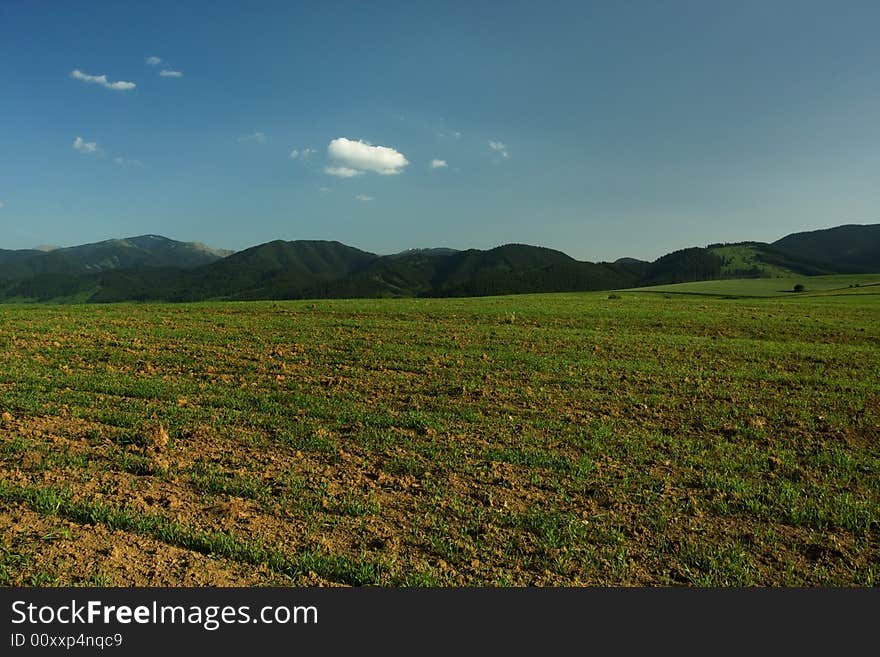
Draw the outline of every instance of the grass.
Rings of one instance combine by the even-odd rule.
[[[80,561],[47,563],[44,539],[13,532],[12,508],[128,537],[133,544],[149,540],[241,565],[266,583],[411,586],[524,585],[875,586],[880,558],[880,299],[870,277],[809,278],[806,293],[761,297],[786,284],[780,278],[714,282],[616,293],[536,295],[474,299],[337,300],[173,305],[2,306],[0,313],[0,430],[0,522],[6,522],[0,560],[0,584],[123,583],[126,574],[94,566],[101,556],[80,547]],[[74,539],[58,534],[52,544],[63,547]],[[145,549],[142,571],[154,568]]]
[[[789,273],[768,271],[767,275],[772,277],[749,279],[726,279],[637,288],[638,291],[666,294],[683,294],[717,296],[760,297],[769,297],[792,296],[795,285],[804,285],[804,291],[800,293],[808,296],[821,295],[880,294],[880,274],[839,275],[819,276],[794,276]]]
[[[757,257],[756,248],[748,245],[731,245],[729,246],[714,247],[709,250],[723,259],[721,273],[726,276],[737,275],[743,275],[742,272],[753,271],[757,270],[764,277],[791,278],[791,272],[781,267],[763,262]]]

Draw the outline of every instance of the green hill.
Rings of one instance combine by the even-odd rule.
[[[572,262],[558,262],[545,266],[509,271],[498,269],[484,270],[457,284],[439,286],[431,296],[477,296],[534,293],[550,291],[561,292],[602,290],[629,287],[639,279],[623,269],[607,263]]]
[[[709,252],[720,257],[722,261],[720,278],[787,277],[794,275],[815,276],[833,274],[836,270],[832,267],[791,254],[786,253],[766,243],[754,242],[741,242],[743,243],[709,245],[707,248]]]
[[[659,258],[649,265],[646,270],[643,283],[649,285],[663,284],[714,279],[721,278],[722,258],[704,248],[693,247],[676,251]]]
[[[423,252],[380,258],[355,275],[342,279],[318,283],[302,292],[309,297],[483,296],[550,291],[586,291],[630,286],[640,279],[625,266],[605,263],[580,262],[561,252],[545,248],[519,244],[508,244],[486,251],[472,249],[444,255],[433,255]]]
[[[139,301],[198,301],[215,299],[240,300],[344,297],[474,296],[550,291],[581,291],[627,287],[639,283],[642,264],[580,262],[559,251],[522,244],[508,244],[486,251],[473,249],[465,251],[418,250],[382,257],[335,242],[321,241],[275,241],[242,251],[210,264],[186,270],[168,267],[111,270],[71,277],[43,274],[7,287],[0,294],[5,300],[57,301],[69,296],[94,302]]]
[[[857,273],[880,272],[880,224],[866,225],[850,224],[827,229],[796,233],[784,237],[771,244],[779,251],[797,257],[815,261],[841,273]]]
[[[302,290],[318,281],[342,278],[379,257],[336,242],[324,241],[299,241],[287,242],[279,240],[256,246],[233,254],[221,260],[189,271],[172,272],[167,270],[136,272],[116,272],[98,279],[101,289],[92,300],[98,302],[122,301],[131,298],[128,291],[132,286],[137,287],[139,300],[180,301],[196,301],[221,298],[244,299],[298,298]],[[142,275],[145,283],[135,280]]]

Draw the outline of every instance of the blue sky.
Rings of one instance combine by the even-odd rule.
[[[237,250],[274,239],[331,239],[380,254],[427,246],[490,248],[510,241],[544,245],[586,260],[611,260],[625,256],[653,259],[673,249],[719,241],[774,240],[790,232],[880,219],[880,2],[743,1],[737,2],[225,2],[63,2],[4,0],[0,7],[0,248],[28,248],[41,244],[67,245],[151,233]]]

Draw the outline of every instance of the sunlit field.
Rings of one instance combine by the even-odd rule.
[[[0,306],[0,585],[529,585],[876,586],[880,563],[880,296],[866,288],[846,288],[857,293],[736,299],[657,292],[562,294],[469,299],[339,300],[171,305]]]

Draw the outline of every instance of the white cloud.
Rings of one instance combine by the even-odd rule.
[[[135,88],[137,84],[130,82],[122,81],[119,81],[108,84],[107,88],[115,90],[130,90]]]
[[[153,66],[157,65],[161,63],[162,59],[156,56],[150,56],[145,58],[145,62],[149,65]]]
[[[338,161],[342,166],[338,167],[328,167],[325,172],[335,175],[340,175],[327,169],[351,171],[357,171],[358,173],[373,172],[383,175],[395,175],[400,173],[409,163],[405,156],[393,148],[382,146],[375,146],[362,141],[355,141],[342,137],[331,141],[328,147],[328,155],[333,159]]]
[[[505,144],[501,142],[489,140],[488,143],[490,150],[491,150],[499,154],[504,158],[509,158],[509,153]]]
[[[4,208],[5,207],[5,203],[2,201],[0,201],[0,209]]]
[[[116,157],[112,159],[114,163],[121,166],[131,166],[138,167],[142,166],[142,162],[136,159],[129,159],[121,157]]]
[[[361,171],[347,167],[328,167],[330,166],[324,168],[324,172],[327,174],[342,178],[349,178],[363,175],[364,171]]]
[[[237,141],[241,143],[249,142],[253,142],[262,144],[267,142],[267,136],[262,132],[257,131],[251,134],[240,136]]]
[[[355,196],[355,199],[362,202],[366,202],[373,201],[375,197],[359,194]]]
[[[437,159],[433,159],[430,164],[431,168],[433,169],[446,168],[448,165],[445,160]]]
[[[94,154],[100,151],[96,143],[97,142],[86,142],[81,137],[77,136],[72,144],[72,148],[84,154]]]
[[[301,151],[295,148],[290,151],[289,155],[290,159],[307,159],[317,152],[316,150],[310,148],[306,148]]]
[[[158,74],[162,77],[181,78],[185,75],[181,72],[176,70],[164,69]]]
[[[89,75],[77,69],[71,72],[71,77],[88,83],[98,84],[106,88],[113,90],[130,90],[136,87],[135,83],[124,81],[110,82],[105,75]]]
[[[331,192],[331,188],[325,187],[319,187],[318,190],[321,195],[325,195]]]

